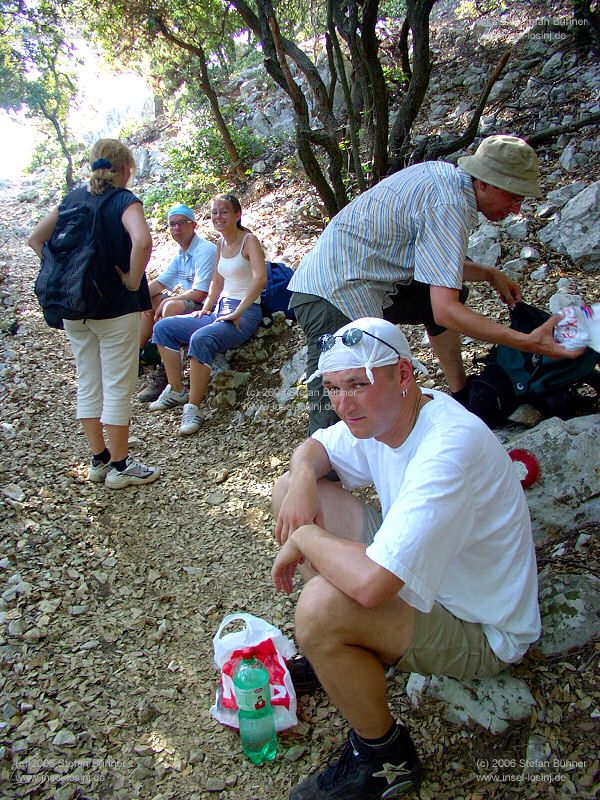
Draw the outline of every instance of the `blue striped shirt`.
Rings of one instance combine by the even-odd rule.
[[[208,292],[215,268],[217,251],[216,245],[195,234],[187,250],[180,249],[167,268],[157,277],[157,281],[170,291],[174,290],[179,286],[184,292],[193,289]]]
[[[367,316],[380,317],[398,283],[409,283],[412,279],[432,285],[460,289],[470,230],[477,225],[477,208],[471,177],[459,168],[442,161],[418,164],[395,173],[355,199],[334,217],[296,270],[288,288],[297,293],[313,294],[326,299],[352,320]]]

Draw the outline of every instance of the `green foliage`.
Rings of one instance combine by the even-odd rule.
[[[195,129],[183,142],[169,149],[169,170],[166,176],[162,177],[160,186],[152,187],[144,197],[145,208],[151,216],[160,217],[175,202],[182,202],[192,207],[208,202],[214,195],[223,191],[228,187],[227,171],[231,166],[220,135],[207,114],[199,114],[195,122]],[[249,162],[258,158],[264,149],[264,142],[252,134],[245,125],[230,132],[242,160]]]
[[[379,7],[380,15],[383,18],[398,19],[403,19],[406,15],[406,0],[381,0]]]
[[[503,0],[461,0],[455,10],[456,17],[459,19],[472,19],[494,11],[506,9],[506,5]]]
[[[27,172],[33,172],[38,169],[52,167],[61,156],[60,149],[56,140],[51,137],[44,137],[44,139],[36,144],[34,148],[29,166],[24,170]]]
[[[382,65],[382,69],[388,89],[393,90],[405,83],[408,79],[406,75],[403,71],[399,63],[395,63],[392,66]]]
[[[0,0],[0,29],[3,35],[0,44],[0,106],[9,111],[17,111],[24,108],[28,116],[44,121],[47,129],[55,135],[67,164],[65,180],[69,189],[72,182],[72,163],[67,141],[67,118],[70,104],[76,94],[75,75],[76,64],[73,49],[64,36],[67,25],[60,0],[13,0]]]

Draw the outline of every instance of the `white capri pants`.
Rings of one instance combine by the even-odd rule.
[[[99,419],[103,424],[116,425],[128,425],[130,420],[131,400],[136,384],[138,372],[141,312],[134,312],[119,317],[108,319],[64,320],[64,327],[71,345],[77,368],[77,419]]]

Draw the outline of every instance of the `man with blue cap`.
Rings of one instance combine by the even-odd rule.
[[[155,322],[166,317],[187,314],[201,309],[203,301],[206,298],[215,267],[217,250],[216,245],[197,235],[195,215],[192,209],[183,204],[177,204],[168,209],[167,218],[170,232],[180,249],[167,268],[154,280],[150,282],[149,287],[153,308],[142,315],[140,348],[144,349],[151,338]],[[168,383],[164,367],[160,365],[151,383],[136,396],[140,402],[150,402],[155,401]],[[172,294],[179,289],[178,294]]]
[[[291,593],[296,569],[306,581],[296,608],[296,638],[305,655],[288,662],[294,684],[305,692],[312,673],[313,689],[319,682],[351,726],[345,747],[327,768],[305,779],[291,791],[290,800],[387,800],[418,790],[423,769],[407,727],[395,719],[386,698],[386,669],[394,664],[398,670],[426,675],[446,675],[462,680],[488,677],[519,661],[540,632],[536,563],[528,507],[513,465],[502,445],[486,425],[444,392],[418,389],[413,373],[413,363],[407,341],[395,324],[376,318],[361,318],[321,337],[318,371],[340,422],[316,432],[293,452],[289,470],[274,487],[273,502],[279,551],[271,571],[276,589]],[[382,512],[353,495],[350,490],[371,485],[376,489]],[[341,484],[324,479],[332,468],[340,475]]]

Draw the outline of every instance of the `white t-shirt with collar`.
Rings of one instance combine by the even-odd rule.
[[[404,444],[394,449],[373,439],[357,440],[343,422],[316,432],[312,436],[324,446],[344,485],[349,489],[374,484],[382,506],[383,523],[365,553],[370,559],[392,572],[405,583],[398,595],[416,609],[428,613],[436,600],[459,619],[480,623],[493,651],[505,662],[517,662],[540,633],[536,560],[528,508],[514,466],[498,439],[480,420],[442,392],[426,390],[434,399],[422,408],[417,423]]]

